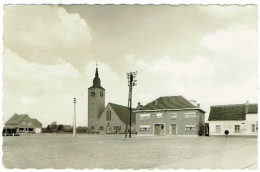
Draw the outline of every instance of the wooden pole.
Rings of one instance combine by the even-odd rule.
[[[74,110],[73,123],[73,136],[76,137],[76,98],[74,98]]]

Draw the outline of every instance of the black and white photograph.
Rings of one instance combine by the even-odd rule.
[[[92,170],[96,169],[111,170],[117,169],[122,170],[176,170],[180,169],[189,170],[214,169],[227,170],[258,170],[258,15],[258,5],[253,3],[235,4],[143,4],[86,4],[41,4],[5,3],[2,7],[2,163],[2,169],[73,169]]]

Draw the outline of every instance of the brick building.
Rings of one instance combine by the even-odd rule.
[[[145,106],[141,106],[139,103],[137,110],[133,111],[136,113],[136,130],[138,135],[198,135],[204,132],[205,112],[200,108],[199,103],[197,106],[193,104],[182,96],[169,96],[167,97],[161,97],[153,101]]]
[[[209,134],[210,136],[217,135],[224,135],[225,130],[229,130],[229,135],[254,135],[256,136],[258,132],[258,105],[256,104],[249,104],[248,102],[244,104],[221,105],[211,106],[209,117]]]

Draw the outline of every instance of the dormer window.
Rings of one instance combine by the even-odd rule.
[[[91,96],[94,97],[95,97],[95,92],[91,92]]]

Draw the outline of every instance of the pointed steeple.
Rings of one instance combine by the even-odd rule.
[[[98,70],[98,65],[96,61],[96,67],[95,78],[93,80],[93,86],[89,88],[100,88],[105,89],[103,88],[102,88],[101,83],[101,79],[100,81]]]
[[[98,77],[98,65],[96,60],[96,70],[95,77]]]

